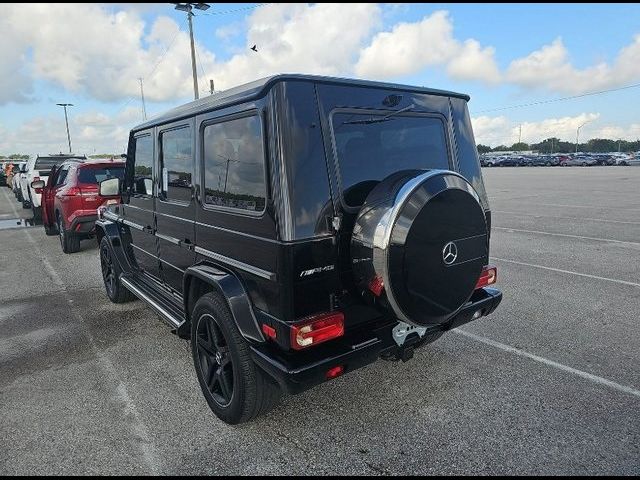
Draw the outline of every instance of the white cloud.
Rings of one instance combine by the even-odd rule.
[[[620,86],[640,78],[640,33],[634,37],[632,43],[621,49],[618,55],[612,64],[602,62],[583,69],[579,69],[573,66],[570,60],[568,51],[561,38],[557,38],[551,43],[531,53],[525,57],[513,60],[506,71],[506,77],[509,82],[528,88],[536,88],[565,93],[578,94],[596,90]]]
[[[373,28],[379,25],[381,13],[380,8],[373,4],[271,4],[257,9],[247,18],[246,48],[244,52],[235,55],[227,62],[212,65],[212,70],[207,75],[213,77],[220,88],[225,89],[243,82],[282,72],[298,72],[331,75],[338,75],[350,72],[363,45]],[[248,50],[253,44],[257,45],[258,53]]]
[[[453,24],[448,12],[440,10],[424,17],[421,21],[410,23],[405,22],[395,25],[391,30],[378,33],[373,39],[370,45],[364,48],[355,67],[356,74],[363,77],[390,78],[416,73],[429,66],[445,65],[449,74],[454,78],[468,80],[479,80],[491,83],[498,81],[500,76],[494,57],[495,51],[492,47],[482,48],[477,40],[469,39],[462,43],[453,37]]]
[[[482,116],[472,118],[474,133],[477,143],[494,147],[503,144],[509,146],[517,142],[520,137],[524,143],[536,143],[551,137],[556,137],[562,140],[575,142],[576,129],[581,125],[586,124],[580,131],[581,141],[597,137],[602,134],[603,128],[611,128],[599,124],[600,113],[583,113],[579,115],[546,119],[535,122],[516,122],[504,116],[494,117]],[[620,132],[624,132],[624,139],[636,139],[632,135],[631,127],[617,127]]]
[[[495,61],[495,49],[491,47],[482,48],[479,42],[473,39],[467,39],[455,55],[450,61],[447,67],[447,71],[451,77],[463,80],[480,80],[488,83],[495,84],[499,82],[501,78],[501,74]]]
[[[140,110],[135,107],[128,107],[113,117],[100,112],[87,112],[69,117],[69,124],[72,146],[74,153],[90,155],[97,153],[122,153],[126,148],[130,128],[140,121]],[[9,130],[0,125],[0,152],[4,154],[13,153],[24,153],[33,155],[62,152],[68,152],[68,146],[65,121],[63,114],[33,117],[13,130]]]

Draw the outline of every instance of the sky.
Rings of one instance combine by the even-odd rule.
[[[276,73],[308,73],[378,80],[458,91],[472,96],[469,105],[477,143],[494,146],[522,141],[532,143],[551,136],[574,142],[578,125],[586,124],[580,131],[580,142],[591,138],[640,139],[640,4],[283,4],[214,4],[205,12],[197,12],[194,19],[200,95],[208,95],[210,78],[218,91]],[[142,121],[139,78],[143,79],[148,117],[194,99],[186,14],[164,4],[0,4],[0,153],[50,153],[68,150],[63,110],[56,103],[70,103],[69,122],[74,153],[122,153],[131,127]]]

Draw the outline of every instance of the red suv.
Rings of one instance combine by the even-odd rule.
[[[99,196],[98,185],[101,181],[111,178],[118,178],[122,180],[124,176],[124,162],[119,160],[106,161],[105,160],[81,162],[73,161],[67,161],[53,168],[48,178],[47,184],[42,190],[42,210],[43,224],[47,235],[59,235],[62,248],[65,253],[74,253],[80,249],[80,240],[92,237],[95,229],[95,222],[98,217],[97,211],[100,206],[119,202],[119,196],[105,197]]]

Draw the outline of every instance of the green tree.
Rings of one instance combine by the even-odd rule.
[[[511,147],[510,149],[516,151],[520,151],[529,150],[531,149],[529,145],[530,144],[528,144],[524,142],[520,142],[518,143],[514,143]]]
[[[483,153],[487,153],[492,151],[491,147],[485,145],[479,144],[477,146],[478,153],[483,154]]]

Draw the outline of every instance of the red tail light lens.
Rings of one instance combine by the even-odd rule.
[[[496,283],[497,281],[497,266],[484,266],[479,279],[478,280],[476,286],[476,290]]]
[[[326,375],[326,379],[329,380],[334,379],[340,376],[344,373],[344,366],[340,365],[332,368],[327,371]]]
[[[314,317],[303,323],[291,327],[291,347],[296,350],[300,350],[309,347],[337,338],[344,335],[344,316],[342,312],[332,312]]]

